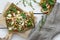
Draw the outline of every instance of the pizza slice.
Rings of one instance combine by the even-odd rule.
[[[4,13],[4,15],[6,22],[7,27],[10,32],[24,32],[32,28],[34,28],[35,23],[34,22],[34,17],[33,13],[29,13],[25,12],[21,9],[16,6],[16,5],[12,3],[7,9]]]

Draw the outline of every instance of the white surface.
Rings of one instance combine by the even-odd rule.
[[[41,9],[37,4],[33,3],[34,7],[36,10],[32,10],[31,7],[27,6],[28,7],[24,7],[22,3],[21,3],[18,5],[17,6],[24,10],[28,12],[29,11],[33,11],[37,13],[41,13],[40,9]],[[8,2],[12,2],[16,4],[19,0],[18,1],[16,0],[0,0],[0,13],[2,13],[5,7]],[[8,33],[7,29],[0,29],[0,37],[2,38]],[[12,39],[13,40],[26,40],[21,37],[17,35],[14,35]],[[40,20],[42,15],[35,15],[37,18],[37,22]],[[60,36],[57,36],[53,39],[56,40],[60,40]],[[60,2],[60,0],[57,0],[57,2]],[[40,0],[37,1],[39,2]]]
[[[55,40],[60,40],[60,34],[58,34],[52,39]]]
[[[22,3],[19,3],[17,6],[24,10],[28,12],[28,11],[32,11],[40,13],[41,12],[40,9],[39,5],[37,5],[37,4],[32,2],[33,7],[34,5],[35,10],[32,10],[32,8],[30,6],[24,7]],[[1,0],[0,3],[0,12],[2,13],[3,12],[5,7],[8,2],[12,3],[12,2],[16,4],[19,0],[18,1],[16,0]],[[39,2],[40,2],[40,0],[36,0]]]

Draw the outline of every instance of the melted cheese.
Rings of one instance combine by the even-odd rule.
[[[9,26],[9,30],[12,30],[14,28],[10,27]]]
[[[13,15],[9,14],[8,13],[8,17],[11,17]]]

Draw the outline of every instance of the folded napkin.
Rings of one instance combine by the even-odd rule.
[[[39,28],[40,27],[36,26],[35,30],[34,28],[28,39],[29,40],[52,40],[54,36],[60,33],[60,3],[56,3],[52,11],[48,17],[47,18],[45,23],[42,27],[40,31],[39,32]]]

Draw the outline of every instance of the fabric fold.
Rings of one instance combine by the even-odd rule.
[[[35,29],[29,37],[28,40],[52,40],[55,35],[59,33],[60,33],[59,29],[60,31],[60,3],[56,3],[53,9],[50,14],[47,18],[45,23],[42,27],[40,31],[37,31],[39,30],[35,28]]]

